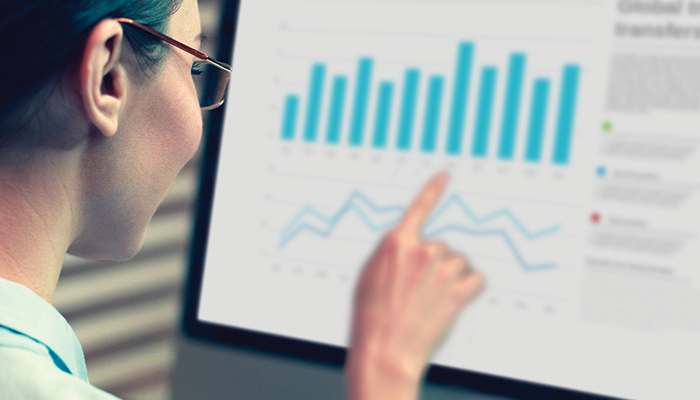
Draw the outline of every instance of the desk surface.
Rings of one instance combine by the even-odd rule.
[[[343,378],[341,369],[268,355],[253,353],[181,338],[178,345],[178,358],[173,378],[173,400],[266,399],[297,399],[301,400],[320,399],[328,400],[345,399]],[[506,398],[489,396],[456,388],[425,384],[420,399],[429,400],[506,400]]]

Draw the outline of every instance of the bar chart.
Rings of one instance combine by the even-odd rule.
[[[373,77],[376,58],[364,56],[358,59],[354,76],[332,73],[326,62],[315,62],[311,65],[306,93],[287,93],[283,102],[280,138],[288,142],[299,141],[307,143],[358,148],[366,147],[378,150],[415,151],[425,154],[440,154],[477,159],[492,158],[503,161],[523,160],[528,163],[547,163],[563,166],[570,164],[575,131],[576,114],[581,68],[578,63],[562,63],[557,76],[527,76],[528,56],[525,52],[511,51],[504,66],[488,65],[475,65],[476,44],[468,40],[457,44],[453,75],[426,73],[423,69],[413,66],[406,67],[402,77],[393,80]],[[470,102],[476,102],[472,116],[468,111]],[[524,144],[522,154],[517,154],[519,142]],[[496,103],[496,98],[502,98],[501,104]],[[498,90],[504,94],[497,97]]]

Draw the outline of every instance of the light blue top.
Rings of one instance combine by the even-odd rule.
[[[90,385],[88,379],[84,354],[80,343],[73,330],[62,315],[50,304],[29,289],[19,284],[0,278],[0,399],[89,399],[99,400],[116,398]]]

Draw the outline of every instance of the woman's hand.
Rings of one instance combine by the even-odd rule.
[[[419,382],[428,359],[455,319],[461,309],[483,286],[483,277],[472,270],[465,258],[449,250],[444,244],[436,242],[424,242],[421,237],[422,227],[441,195],[447,180],[447,176],[444,172],[433,178],[416,198],[399,225],[387,234],[367,264],[356,288],[351,346],[346,372],[351,400],[380,399],[417,399]]]

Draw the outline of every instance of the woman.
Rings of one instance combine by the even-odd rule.
[[[197,53],[176,43],[196,48],[201,40],[197,0],[32,0],[28,1],[0,0],[0,53],[3,57],[0,94],[0,399],[108,399],[113,397],[89,385],[82,350],[74,332],[51,304],[65,253],[100,260],[124,260],[136,255],[142,244],[146,225],[178,172],[193,155],[199,143],[202,127],[200,108],[212,105],[200,103],[192,77]],[[429,356],[464,304],[482,287],[482,277],[471,270],[465,260],[438,243],[422,243],[420,228],[442,191],[447,176],[439,175],[420,193],[400,224],[384,238],[365,268],[357,287],[350,355],[346,371],[351,399],[416,399],[419,381]],[[162,42],[149,28],[175,39]]]

